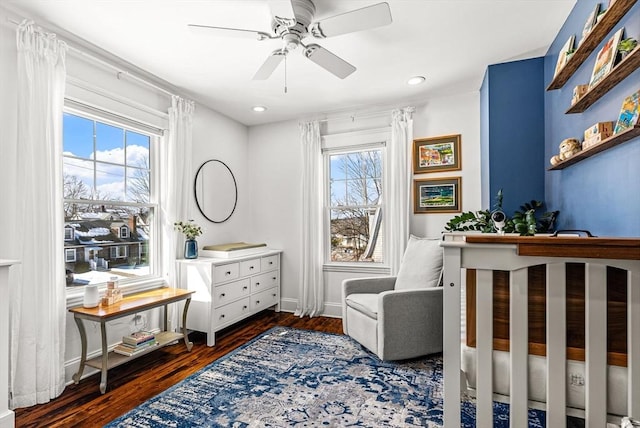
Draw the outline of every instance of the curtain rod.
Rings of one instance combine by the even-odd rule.
[[[112,69],[116,71],[116,77],[119,81],[122,76],[128,77],[165,94],[171,96],[178,96],[166,89],[159,86],[143,78],[133,74],[109,62],[88,53],[74,46],[65,40],[61,40],[65,42],[70,50],[99,64]],[[20,23],[10,18],[6,20],[19,27]]]
[[[340,116],[321,119],[318,119],[318,123],[319,122],[340,121],[341,120],[351,119],[352,123],[357,117],[357,119],[374,117],[383,116],[390,114],[392,110],[386,110],[382,111],[367,113],[358,114],[356,113],[349,115]]]

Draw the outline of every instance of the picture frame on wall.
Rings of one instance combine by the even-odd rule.
[[[612,70],[617,56],[618,46],[623,34],[624,28],[620,28],[603,46],[597,55],[593,70],[589,84],[589,88],[592,88],[596,85]]]
[[[445,178],[423,179],[415,179],[413,187],[414,199],[414,214],[431,213],[457,213],[462,211],[461,204],[461,177],[443,177]]]
[[[453,171],[461,169],[461,134],[459,134],[417,139],[413,141],[413,170],[414,174],[434,172]]]

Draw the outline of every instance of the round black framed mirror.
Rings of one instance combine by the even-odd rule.
[[[194,193],[197,206],[202,215],[208,220],[214,223],[222,223],[228,220],[236,210],[238,192],[237,185],[234,174],[228,166],[222,161],[215,159],[211,159],[206,161],[201,165],[196,173],[194,184]]]

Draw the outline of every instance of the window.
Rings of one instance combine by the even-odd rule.
[[[70,263],[72,263],[76,261],[76,250],[74,249],[65,249],[65,262]]]
[[[136,129],[128,122],[120,123],[112,117],[106,118],[73,109],[66,109],[63,120],[63,170],[65,233],[65,267],[74,274],[74,285],[106,282],[109,277],[117,275],[125,280],[151,276],[154,272],[153,247],[156,234],[156,190],[152,187],[153,155],[159,137],[152,133]]]
[[[64,234],[64,239],[65,241],[69,241],[74,239],[74,231],[73,227],[65,227]]]
[[[326,154],[328,177],[328,208],[330,243],[329,261],[334,262],[367,262],[382,263],[384,259],[383,239],[384,235],[382,209],[383,153],[383,148],[379,147],[352,151],[330,152]]]

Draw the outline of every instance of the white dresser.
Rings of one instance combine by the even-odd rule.
[[[234,258],[214,258],[202,257],[192,260],[178,260],[177,267],[178,287],[194,291],[187,315],[187,329],[207,333],[207,346],[214,346],[216,332],[260,311],[274,306],[277,312],[280,308],[280,250],[267,250],[260,253]]]

